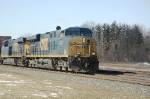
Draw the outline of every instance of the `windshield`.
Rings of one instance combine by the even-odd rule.
[[[65,34],[67,36],[80,36],[80,32],[78,31],[73,31],[69,30],[71,31],[66,31]]]
[[[65,36],[85,36],[92,37],[92,32],[90,31],[70,31],[72,30],[68,31],[65,32]]]
[[[92,37],[92,33],[89,31],[82,31],[80,32],[81,36],[85,36]]]

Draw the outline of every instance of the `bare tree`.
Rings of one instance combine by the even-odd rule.
[[[81,27],[88,28],[92,30],[94,28],[95,28],[96,25],[95,22],[91,21],[87,21],[81,25]]]
[[[150,63],[150,45],[149,47],[150,43],[150,27],[147,32],[146,30],[146,36],[144,38],[145,45],[144,43],[145,50],[144,51],[146,52],[144,53],[146,57],[145,56],[146,60],[148,60]]]
[[[122,23],[118,24],[115,20],[112,24],[96,24],[92,21],[87,21],[80,26],[91,29],[93,32],[93,37],[97,42],[97,55],[98,55],[100,60],[105,61],[107,60],[112,61],[114,60],[119,61],[150,61],[150,46],[149,48],[150,42],[150,28],[148,29],[143,25],[138,25],[136,24],[132,26],[133,25],[120,24]]]
[[[150,28],[148,28],[145,32],[145,37],[148,36],[150,36]]]

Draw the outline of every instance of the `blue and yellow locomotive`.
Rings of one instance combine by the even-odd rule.
[[[53,31],[41,34],[37,34],[29,37],[23,37],[16,39],[10,39],[2,42],[1,52],[2,64],[8,64],[20,66],[34,67],[45,68],[56,70],[60,70],[60,71],[64,70],[68,71],[69,70],[75,72],[96,72],[99,68],[98,69],[99,63],[96,54],[96,42],[92,37],[92,32],[89,28],[71,27],[61,31],[61,26],[57,26],[55,31]]]

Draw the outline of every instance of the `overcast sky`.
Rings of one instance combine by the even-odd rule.
[[[84,22],[89,21],[93,21],[96,23],[112,23],[115,19],[118,23],[135,24],[141,24],[147,27],[148,29],[150,26],[150,0],[0,0],[0,36],[12,36],[12,38],[17,38],[21,36],[22,34],[27,33],[35,34],[40,33],[46,33],[46,32],[55,30],[58,25],[62,27],[62,29],[75,26],[81,26]]]

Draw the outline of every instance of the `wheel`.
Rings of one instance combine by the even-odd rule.
[[[76,60],[72,61],[71,66],[72,71],[76,73],[78,73],[79,68],[76,61],[74,61]]]
[[[62,72],[62,67],[60,67],[60,72]]]
[[[25,67],[29,67],[29,60],[26,60],[25,63]]]
[[[66,67],[66,73],[68,73],[68,67]]]

